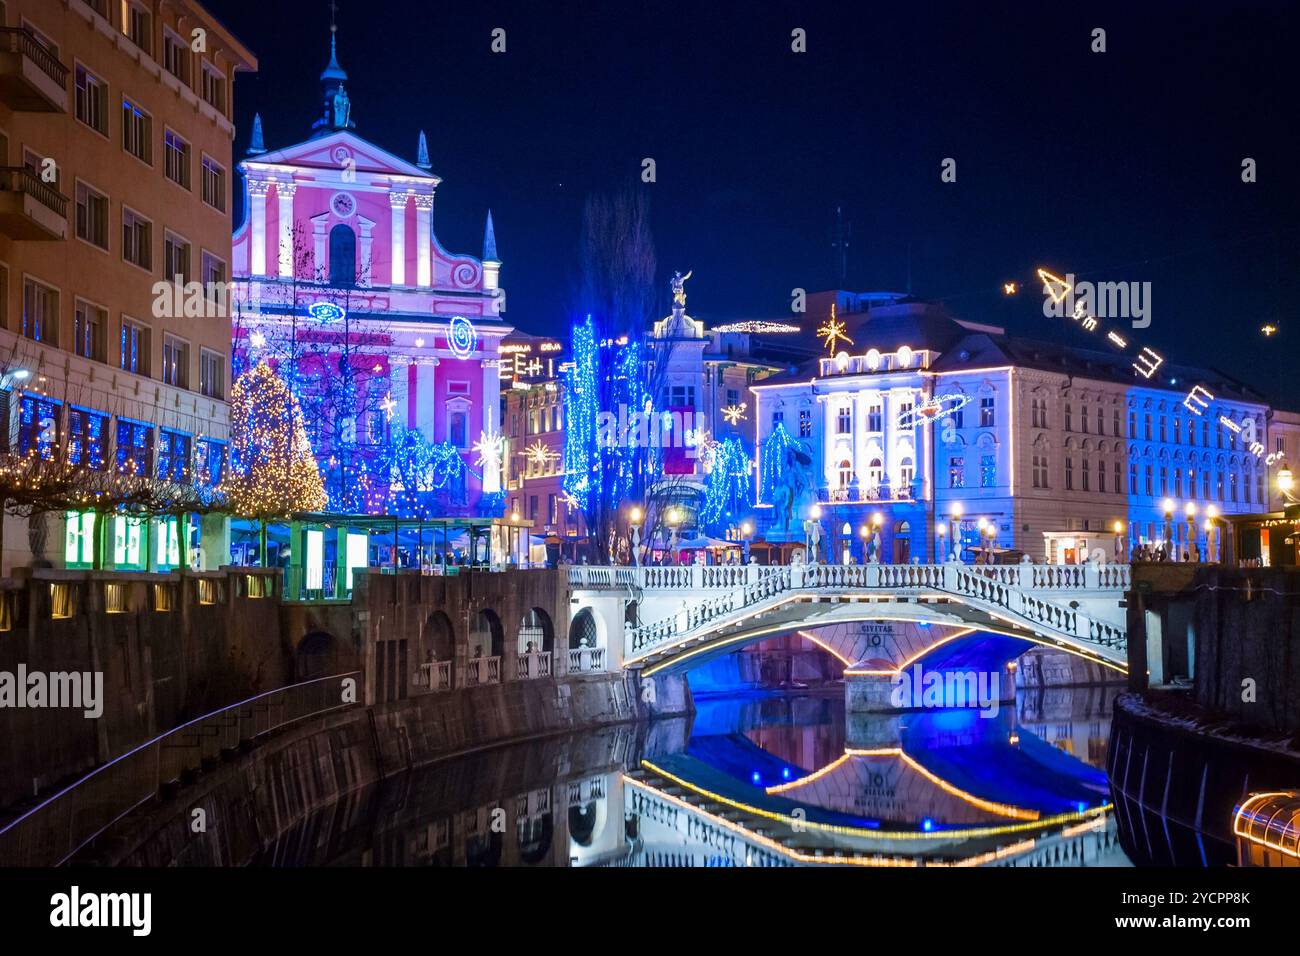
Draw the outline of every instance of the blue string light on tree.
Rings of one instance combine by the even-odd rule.
[[[571,339],[572,367],[564,373],[564,414],[565,428],[563,489],[585,512],[594,496],[599,496],[603,483],[596,443],[596,425],[598,412],[597,371],[599,357],[591,315],[583,322],[573,327]]]
[[[454,316],[451,320],[447,338],[449,348],[455,357],[459,359],[468,359],[475,349],[477,344],[477,334],[471,322],[465,316]]]
[[[729,438],[715,445],[710,457],[710,466],[704,504],[701,510],[701,517],[707,526],[712,528],[720,522],[725,523],[739,513],[746,505],[751,485],[750,477],[752,462],[739,440],[735,438]]]

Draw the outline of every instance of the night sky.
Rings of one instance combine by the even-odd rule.
[[[1300,350],[1300,197],[1294,49],[1300,18],[1290,4],[1095,4],[540,3],[435,4],[422,0],[339,0],[339,46],[359,135],[414,161],[418,130],[427,130],[434,172],[442,177],[434,227],[446,249],[479,254],[485,211],[493,209],[510,322],[530,332],[565,335],[571,317],[578,232],[584,196],[630,183],[651,191],[664,313],[671,271],[692,269],[688,310],[711,323],[732,317],[789,315],[790,289],[839,286],[830,236],[837,203],[852,227],[845,289],[904,291],[945,302],[961,317],[1004,325],[1014,333],[1092,344],[1084,333],[1043,316],[1037,265],[1099,281],[1152,281],[1152,326],[1133,335],[1178,362],[1214,366],[1249,383],[1285,407],[1300,408],[1294,371]],[[270,149],[305,139],[322,106],[318,75],[328,59],[329,8],[323,0],[210,0],[206,3],[260,58],[260,74],[237,81],[237,157],[243,157],[254,111],[262,113]],[[640,185],[642,158],[656,159],[657,183]],[[507,53],[490,52],[490,31],[507,29]],[[1242,158],[1258,161],[1258,183],[1241,182]],[[1106,28],[1107,53],[1090,52],[1092,28]],[[794,27],[807,30],[807,54],[789,50]],[[957,183],[939,181],[944,157],[957,160]],[[1020,281],[1018,297],[1003,297],[1001,283]],[[1258,331],[1267,321],[1281,329],[1271,340]]]

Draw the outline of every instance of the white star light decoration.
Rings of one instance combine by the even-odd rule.
[[[486,471],[499,469],[502,460],[504,448],[504,439],[502,435],[494,430],[482,432],[479,439],[473,444],[472,449],[476,455],[476,465]]]
[[[397,404],[394,400],[390,391],[378,405],[385,412],[387,420],[391,422],[394,416],[394,411]]]
[[[533,464],[543,468],[551,460],[557,459],[561,456],[549,448],[539,439],[518,454],[524,455]]]
[[[743,402],[737,405],[730,405],[723,408],[722,411],[724,418],[730,425],[735,426],[741,421],[746,419],[745,412],[748,404]]]

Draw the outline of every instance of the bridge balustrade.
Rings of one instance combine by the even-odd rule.
[[[879,591],[889,594],[931,592],[955,595],[984,606],[1006,611],[1045,629],[1086,643],[1122,650],[1127,646],[1123,628],[1095,619],[1060,601],[1061,591],[1118,590],[1128,582],[1127,567],[1104,574],[1097,565],[1075,567],[1058,574],[1038,565],[970,566],[952,563],[943,565],[820,565],[771,566],[761,577],[753,573],[754,566],[733,569],[747,571],[744,586],[733,585],[721,595],[699,599],[663,619],[627,629],[627,646],[634,656],[749,607],[791,591],[818,590]],[[699,590],[710,590],[703,582],[718,579],[696,572],[691,580],[700,582]],[[681,568],[682,571],[703,572],[706,568]]]
[[[780,578],[792,568],[799,568],[810,580],[861,587],[940,586],[945,569],[952,568],[1012,587],[1025,590],[1066,591],[1124,591],[1131,587],[1130,566],[1125,564],[1043,565],[882,564],[870,563],[854,565],[691,565],[636,567],[569,567],[568,574],[570,587],[580,590],[620,589],[630,587],[646,590],[718,590],[744,587],[768,578]]]

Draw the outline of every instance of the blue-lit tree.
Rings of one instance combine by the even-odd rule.
[[[813,460],[811,452],[806,444],[794,438],[782,422],[778,422],[763,445],[761,459],[761,499],[773,506],[773,526],[789,531],[790,523],[798,512],[803,498],[812,491],[810,472]]]
[[[714,447],[710,455],[708,477],[703,505],[699,515],[710,533],[720,533],[726,530],[747,507],[751,485],[752,462],[739,439],[729,438]]]
[[[662,468],[659,451],[644,440],[649,429],[637,427],[640,420],[654,415],[659,379],[666,364],[666,349],[647,337],[654,307],[655,256],[644,192],[628,190],[613,197],[591,197],[586,204],[580,253],[581,282],[578,294],[578,312],[585,316],[572,330],[572,366],[565,376],[565,489],[583,513],[592,560],[607,560],[606,543],[619,527],[621,506],[632,501],[644,503]]]

